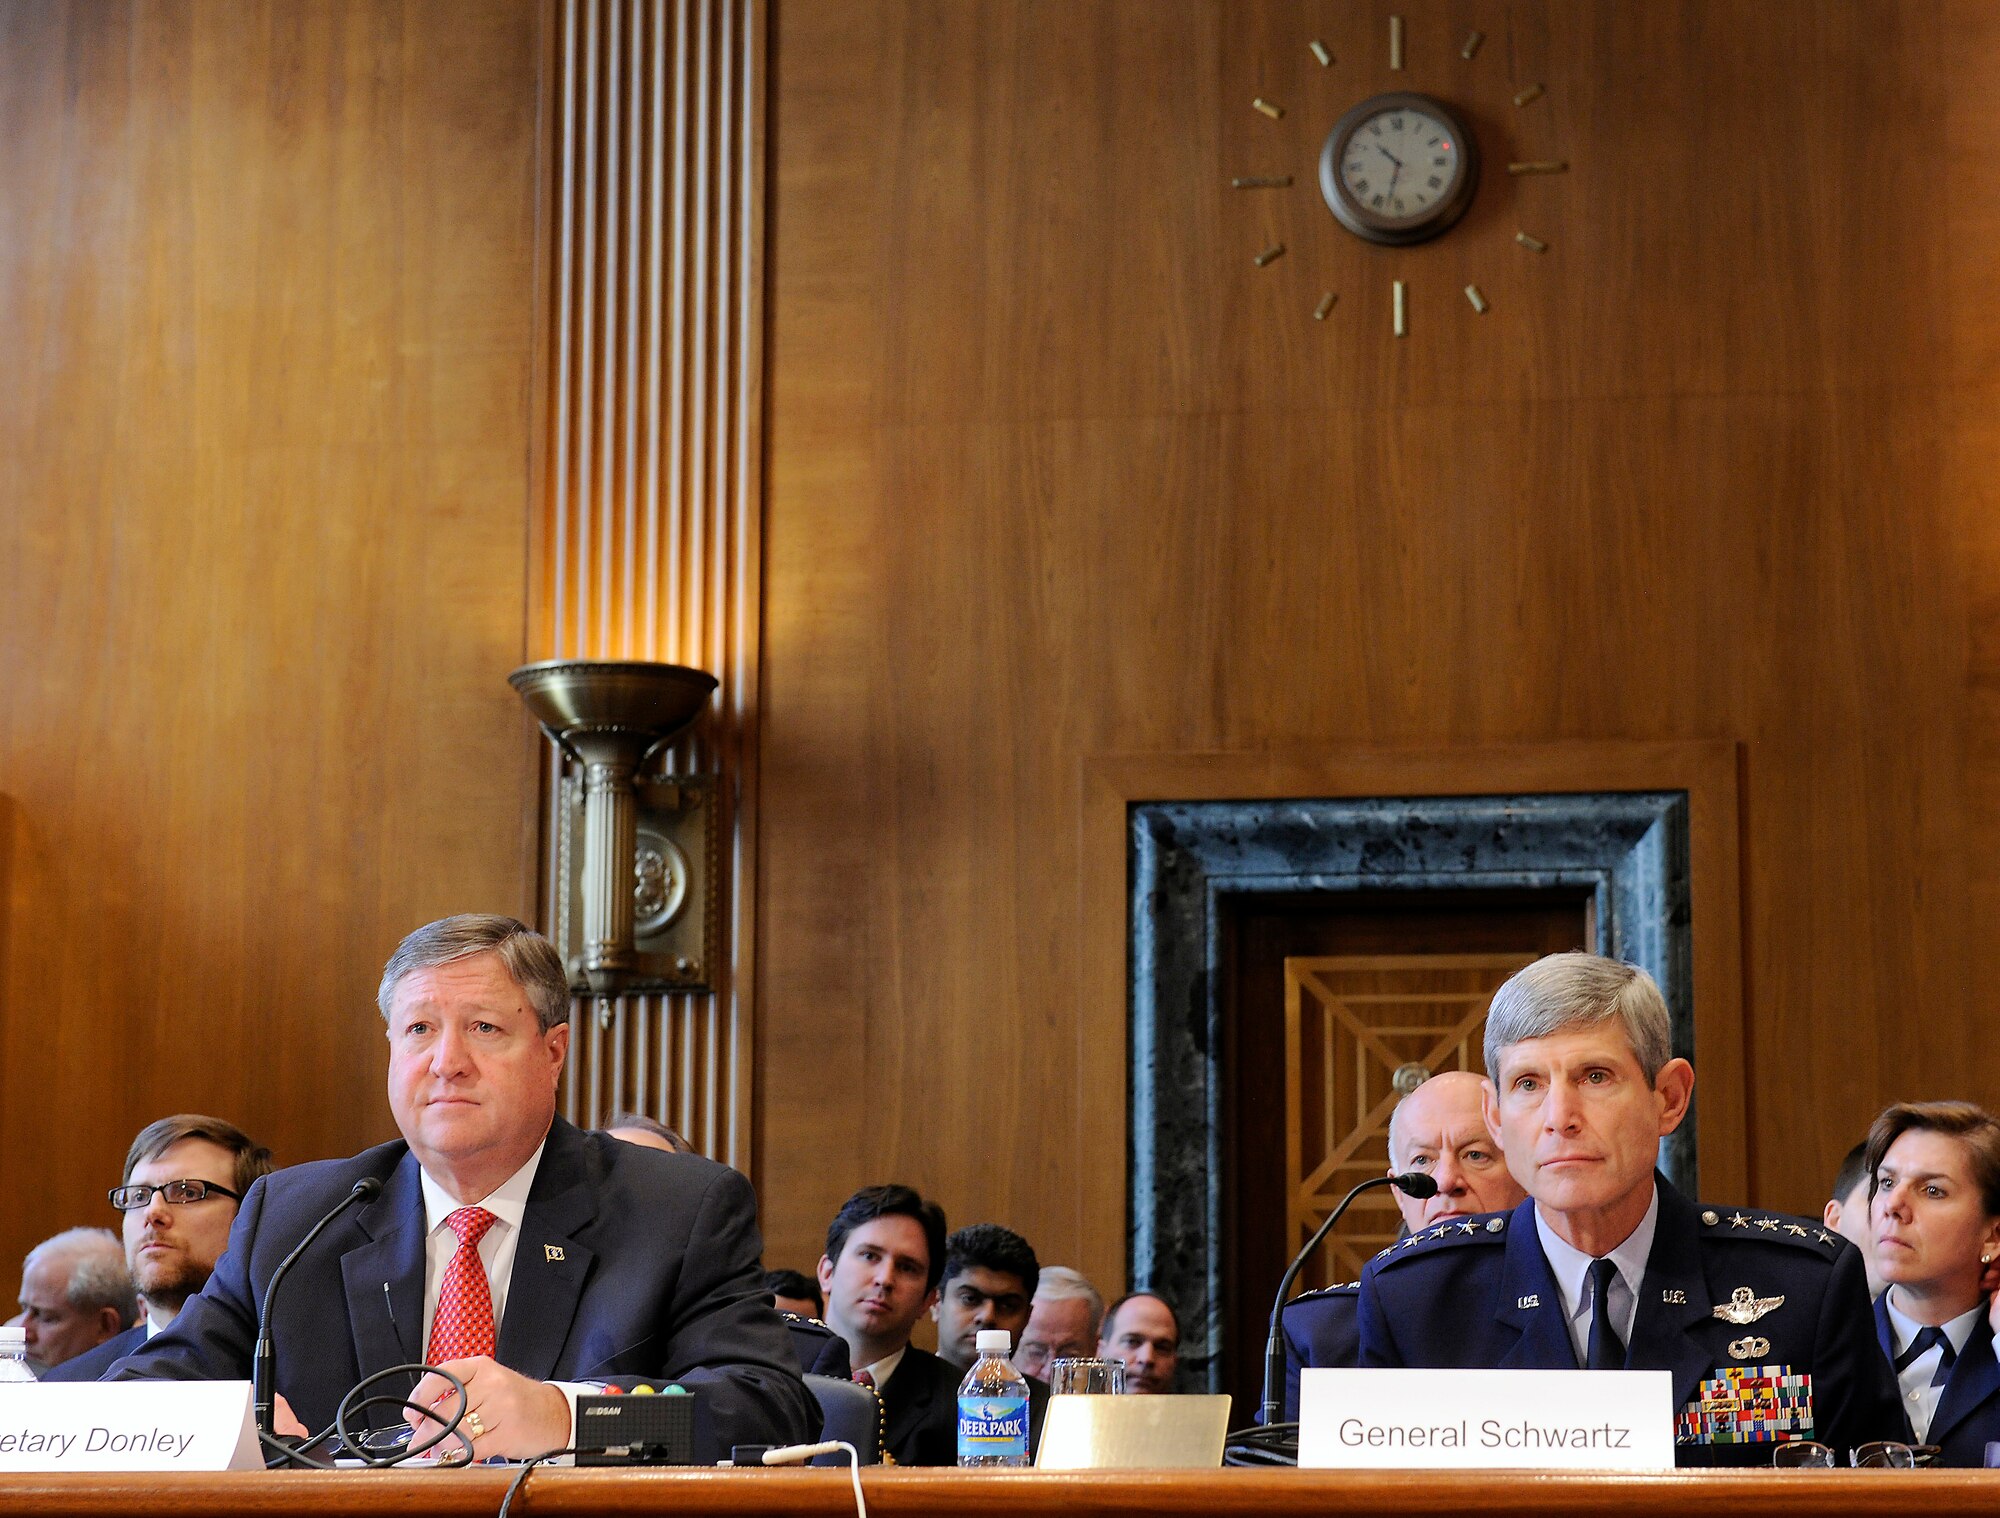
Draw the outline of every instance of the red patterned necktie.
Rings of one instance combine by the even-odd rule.
[[[460,1242],[443,1275],[426,1360],[431,1366],[475,1355],[493,1356],[495,1346],[494,1322],[489,1283],[477,1248],[482,1238],[497,1220],[494,1214],[475,1206],[455,1210],[445,1221]]]

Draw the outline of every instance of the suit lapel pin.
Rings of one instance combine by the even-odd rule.
[[[1731,1357],[1740,1360],[1757,1360],[1769,1354],[1771,1346],[1769,1340],[1763,1337],[1749,1336],[1734,1341],[1728,1345],[1728,1352]]]
[[[1517,1311],[1540,1307],[1538,1295],[1530,1294],[1517,1298]]]
[[[1782,1305],[1785,1299],[1782,1295],[1758,1299],[1752,1287],[1742,1286],[1733,1290],[1730,1302],[1713,1308],[1713,1316],[1736,1326],[1747,1326]]]
[[[563,1262],[565,1258],[564,1250],[560,1246],[550,1245],[544,1245],[546,1262]]]
[[[1687,1305],[1687,1299],[1685,1291],[1681,1289],[1663,1289],[1662,1296],[1663,1305],[1676,1306]]]

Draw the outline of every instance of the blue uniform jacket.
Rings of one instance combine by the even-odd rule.
[[[1940,1447],[1939,1465],[1963,1467],[1983,1467],[1986,1442],[2000,1440],[2000,1361],[1996,1361],[1993,1334],[1989,1319],[1982,1316],[1955,1362],[1937,1405],[1924,1442]],[[1879,1298],[1874,1305],[1875,1326],[1881,1351],[1893,1368],[1894,1343],[1884,1301]],[[1903,1429],[1893,1437],[1912,1438],[1906,1416]]]
[[[1660,1200],[1656,1234],[1640,1291],[1626,1367],[1672,1372],[1678,1465],[1768,1465],[1771,1438],[1725,1443],[1704,1407],[1704,1382],[1713,1394],[1725,1372],[1810,1377],[1812,1437],[1844,1451],[1866,1440],[1904,1437],[1896,1386],[1873,1332],[1861,1256],[1851,1245],[1812,1220],[1739,1209],[1698,1208],[1659,1176]],[[1359,1293],[1360,1363],[1368,1367],[1571,1369],[1578,1365],[1555,1280],[1539,1243],[1531,1198],[1509,1214],[1447,1220],[1381,1253],[1364,1270]]]
[[[1287,1421],[1297,1421],[1300,1402],[1300,1371],[1307,1367],[1352,1368],[1358,1364],[1357,1283],[1346,1283],[1303,1294],[1285,1305],[1280,1319],[1285,1351],[1285,1387],[1282,1417]]]

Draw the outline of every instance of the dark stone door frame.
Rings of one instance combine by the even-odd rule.
[[[1122,1270],[1126,1283],[1156,1286],[1186,1310],[1184,1361],[1199,1384],[1219,1342],[1219,1106],[1222,1088],[1212,1063],[1220,898],[1233,892],[1582,886],[1594,892],[1600,947],[1653,969],[1676,1012],[1676,1046],[1697,1059],[1699,1109],[1666,1161],[1685,1177],[1699,1152],[1705,1189],[1731,1199],[1745,1196],[1741,954],[1734,744],[1570,744],[1503,750],[1104,757],[1086,762],[1084,806],[1085,999],[1080,1029],[1082,1058],[1120,1057],[1128,1076],[1120,1132],[1107,1132],[1105,1104],[1085,1105],[1079,1133],[1090,1150],[1116,1142],[1125,1152],[1116,1203],[1094,1167],[1086,1186],[1086,1267],[1104,1275],[1101,1204],[1125,1213]],[[1119,991],[1115,1026],[1104,1014],[1115,974]],[[1120,932],[1115,965],[1099,934]]]

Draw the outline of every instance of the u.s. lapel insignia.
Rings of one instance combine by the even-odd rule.
[[[1536,1308],[1540,1306],[1538,1294],[1520,1296],[1517,1300],[1517,1310],[1524,1310]]]
[[[1687,1304],[1687,1299],[1685,1291],[1681,1289],[1663,1289],[1662,1294],[1663,1305],[1676,1306],[1683,1306]]]
[[[545,1262],[562,1262],[566,1259],[563,1247],[545,1244]]]
[[[1728,1352],[1733,1359],[1748,1361],[1760,1360],[1770,1353],[1771,1345],[1768,1339],[1755,1336],[1747,1336],[1729,1343]]]
[[[1736,1326],[1746,1326],[1757,1321],[1783,1304],[1785,1299],[1782,1295],[1760,1299],[1750,1286],[1741,1286],[1732,1291],[1731,1302],[1713,1307],[1713,1316]]]

